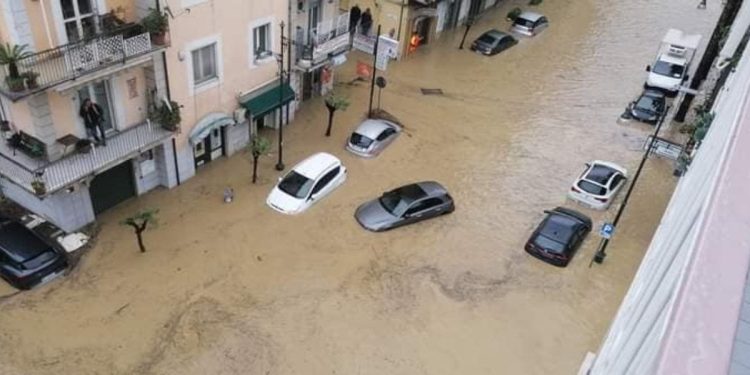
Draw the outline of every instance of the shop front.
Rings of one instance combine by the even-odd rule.
[[[216,112],[204,116],[193,128],[190,135],[190,142],[193,148],[194,163],[196,168],[206,164],[223,156],[227,155],[226,143],[227,133],[227,126],[236,124],[234,120],[224,113]]]

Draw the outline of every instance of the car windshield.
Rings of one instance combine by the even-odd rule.
[[[373,140],[365,136],[355,132],[351,135],[350,139],[350,143],[355,146],[363,148],[366,148],[370,146],[373,142]]]
[[[400,216],[409,206],[414,201],[426,196],[426,194],[418,185],[414,184],[415,185],[409,185],[393,190],[382,195],[379,199],[380,203],[386,211],[396,216]]]
[[[659,111],[660,105],[660,101],[653,97],[645,95],[643,94],[637,102],[635,106],[637,110],[647,112],[651,114],[655,114]]]
[[[655,63],[652,69],[652,72],[661,75],[673,78],[681,78],[684,72],[684,66],[669,63],[665,61],[660,60]]]
[[[603,186],[586,180],[582,180],[578,182],[578,187],[591,194],[595,195],[599,195],[601,196],[606,194],[606,188]]]
[[[478,39],[478,43],[479,42],[487,44],[493,44],[496,42],[497,38],[488,34],[483,34],[485,35],[481,35]]]
[[[564,245],[554,240],[547,237],[542,234],[539,234],[534,241],[535,245],[544,249],[549,252],[553,253],[557,253],[559,254],[564,252]]]
[[[278,185],[278,188],[284,192],[296,198],[305,198],[308,194],[314,182],[314,181],[294,171],[292,171],[286,175]]]
[[[517,26],[522,26],[530,28],[534,25],[534,22],[524,18],[518,17],[517,17],[514,22],[514,25]]]
[[[31,231],[21,224],[16,222],[7,222],[2,224],[0,231],[0,249],[10,258],[15,262],[22,263],[28,260],[36,257],[40,254],[50,249],[50,247],[34,235]]]

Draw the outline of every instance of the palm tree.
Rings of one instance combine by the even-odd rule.
[[[330,137],[333,120],[334,114],[336,110],[346,110],[350,103],[348,98],[342,97],[337,95],[332,91],[325,99],[325,104],[329,112],[329,117],[328,124],[325,136]]]
[[[21,60],[31,55],[31,52],[27,51],[28,45],[12,45],[9,43],[4,44],[0,44],[0,65],[8,65],[9,78],[14,79],[20,78],[20,72],[19,74],[17,63]]]
[[[257,166],[259,157],[263,155],[267,154],[270,148],[270,143],[268,139],[258,136],[254,136],[252,141],[249,147],[253,160],[253,168],[252,183],[255,184],[257,179]]]

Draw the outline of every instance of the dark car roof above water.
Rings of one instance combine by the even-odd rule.
[[[34,258],[45,251],[50,250],[50,246],[32,233],[30,229],[17,222],[12,221],[8,221],[1,224],[0,229],[0,250],[14,261],[21,263],[27,260]]]

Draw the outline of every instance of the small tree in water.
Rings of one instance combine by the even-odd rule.
[[[253,166],[252,183],[255,184],[257,179],[257,166],[259,157],[263,155],[267,154],[270,148],[270,142],[266,138],[255,136],[249,146],[249,150],[251,154],[253,161]]]
[[[156,214],[158,213],[158,209],[148,209],[146,210],[142,210],[120,222],[121,225],[126,225],[132,227],[137,237],[138,244],[141,252],[145,254],[146,250],[142,240],[142,234],[146,229],[150,222],[153,226],[157,224],[157,219]]]
[[[350,103],[348,98],[342,97],[337,95],[332,91],[325,99],[325,104],[329,112],[329,117],[328,124],[325,136],[330,136],[332,127],[333,119],[335,111],[340,110],[346,110]]]

